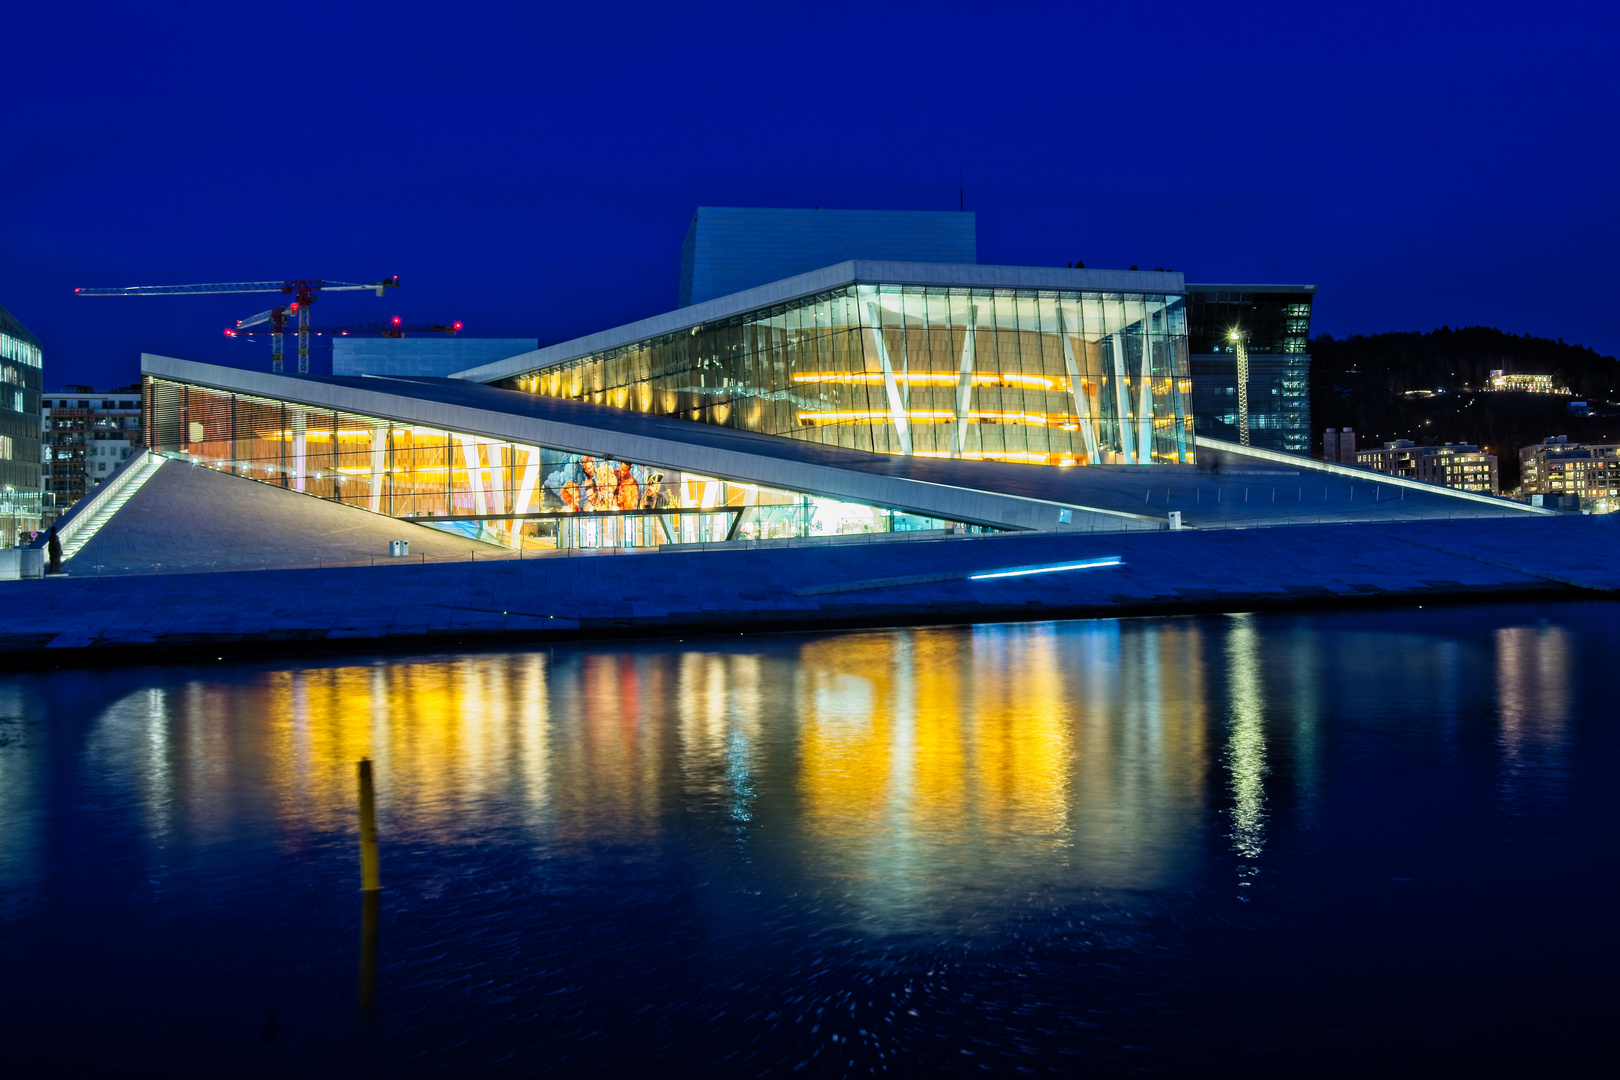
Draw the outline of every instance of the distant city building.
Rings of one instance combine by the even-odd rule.
[[[969,264],[977,263],[975,215],[971,212],[700,207],[696,209],[683,244],[678,305],[684,307],[851,260]]]
[[[1327,428],[1324,432],[1323,443],[1323,460],[1330,462],[1357,465],[1355,433],[1352,428],[1346,427],[1342,429]]]
[[[45,486],[57,512],[63,512],[108,475],[141,444],[141,386],[137,384],[97,393],[90,386],[72,385],[63,390],[46,391],[42,403],[42,431]]]
[[[1355,464],[1387,474],[1463,490],[1493,494],[1498,494],[1498,463],[1495,455],[1481,451],[1478,446],[1448,443],[1440,446],[1420,446],[1403,439],[1385,443],[1382,448],[1354,451]]]
[[[1195,430],[1198,435],[1239,442],[1239,403],[1235,333],[1243,334],[1249,366],[1248,397],[1250,444],[1257,447],[1301,454],[1310,454],[1309,359],[1310,316],[1317,285],[1203,285],[1190,283],[1185,287]]]
[[[15,546],[19,533],[35,530],[40,524],[42,480],[40,437],[40,391],[42,384],[42,344],[6,309],[0,305],[0,547]]]
[[[1620,505],[1620,444],[1588,444],[1570,443],[1566,436],[1556,436],[1520,450],[1521,473],[1522,479],[1520,493],[1539,503],[1558,498],[1577,501],[1582,508],[1610,511]]]
[[[386,337],[333,336],[333,374],[340,376],[374,375],[446,377],[455,372],[492,363],[536,350],[539,342],[534,338],[508,339],[436,336],[390,338]]]
[[[1553,375],[1507,373],[1501,369],[1493,369],[1490,373],[1490,390],[1500,392],[1533,393],[1568,395],[1571,391],[1568,387],[1554,385]]]

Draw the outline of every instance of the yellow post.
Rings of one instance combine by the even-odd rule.
[[[368,758],[362,758],[359,764],[361,876],[363,892],[373,892],[380,889],[380,878],[374,792],[371,763]]]

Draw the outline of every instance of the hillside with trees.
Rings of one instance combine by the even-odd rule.
[[[1420,444],[1473,443],[1498,455],[1501,487],[1505,493],[1519,484],[1518,450],[1554,435],[1566,435],[1573,441],[1620,442],[1620,361],[1583,346],[1483,327],[1443,328],[1434,331],[1358,335],[1340,339],[1324,334],[1311,341],[1311,408],[1314,452],[1320,453],[1321,432],[1327,427],[1352,427],[1362,448],[1404,438]],[[1552,375],[1554,384],[1570,388],[1570,395],[1489,392],[1489,373],[1497,368],[1511,373]],[[1590,403],[1591,416],[1575,416],[1567,405],[1572,398]]]

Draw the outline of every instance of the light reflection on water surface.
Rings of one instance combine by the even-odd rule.
[[[954,964],[959,980],[996,982],[986,949],[1017,949],[1018,982],[1046,1014],[1042,1037],[987,1020],[980,1037],[1038,1057],[1048,1045],[1104,1047],[1090,1065],[1115,1068],[1120,1045],[1083,1016],[1125,1009],[1133,963],[1162,981],[1200,984],[1200,964],[1248,953],[1226,937],[1260,906],[1271,923],[1309,923],[1267,879],[1307,896],[1366,852],[1320,861],[1333,836],[1414,828],[1411,802],[1467,789],[1482,768],[1492,795],[1475,813],[1557,814],[1576,770],[1570,750],[1587,631],[1504,609],[1488,627],[1398,613],[1338,620],[1236,618],[1007,625],[657,645],[13,677],[0,688],[6,743],[0,749],[0,879],[10,920],[36,920],[47,936],[62,895],[98,873],[68,850],[94,847],[130,873],[106,886],[108,904],[150,904],[213,919],[213,904],[254,909],[253,921],[275,924],[282,904],[343,911],[306,945],[305,967],[340,969],[350,953],[356,761],[375,761],[384,848],[383,1010],[436,993],[409,957],[455,953],[459,935],[499,924],[513,935],[490,977],[518,1001],[551,968],[520,956],[541,941],[553,958],[596,934],[598,955],[648,1008],[693,1009],[721,992],[680,965],[748,969],[752,996],[781,1005],[769,1030],[733,1015],[723,1038],[754,1037],[759,1065],[821,1060],[805,1018],[781,1028],[807,970],[893,970],[897,994],[921,994]],[[937,1047],[863,1033],[850,1061],[927,1060],[958,1031],[938,1019]],[[545,1032],[468,1018],[491,1041],[546,1045]],[[1427,774],[1437,792],[1384,788],[1391,776]],[[636,977],[639,963],[672,950],[687,958]],[[692,1051],[674,1034],[663,1047],[672,1062]],[[613,1039],[610,1009],[591,1037]],[[342,1044],[342,1025],[328,1017],[324,1037]],[[922,1015],[893,1008],[873,1025]],[[998,1009],[1014,1008],[1018,991],[1003,988]],[[434,918],[433,943],[412,940]]]

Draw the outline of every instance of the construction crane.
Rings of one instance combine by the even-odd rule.
[[[298,279],[275,282],[247,282],[168,286],[136,286],[121,288],[75,288],[75,294],[91,296],[143,296],[271,292],[294,295],[293,303],[263,313],[263,318],[256,316],[249,324],[270,320],[273,340],[273,371],[282,373],[282,330],[287,312],[295,313],[298,319],[299,353],[299,375],[308,374],[308,309],[320,292],[374,290],[380,298],[388,288],[398,288],[400,278],[396,275],[374,283],[335,282],[318,279]]]
[[[340,326],[309,328],[309,334],[316,336],[378,335],[391,338],[399,338],[408,333],[443,333],[452,337],[464,326],[459,320],[449,324],[424,323],[404,325],[400,317],[396,316],[389,322],[373,322]],[[268,312],[239,321],[235,328],[225,328],[224,335],[229,338],[250,337],[266,333],[278,335],[280,331],[275,328],[277,312],[285,309],[272,309]],[[251,328],[267,321],[273,323],[270,330],[255,330]]]

